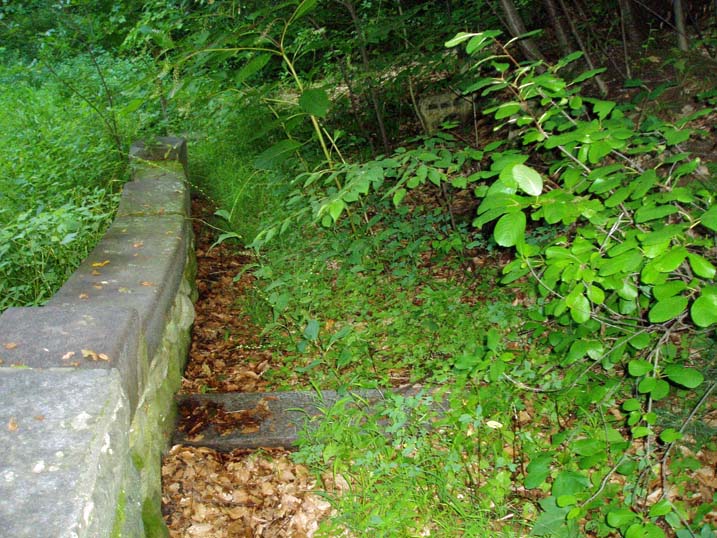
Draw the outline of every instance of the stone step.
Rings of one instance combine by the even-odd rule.
[[[317,418],[341,399],[348,397],[355,401],[351,404],[371,407],[387,397],[385,391],[374,389],[362,389],[339,394],[333,390],[256,393],[242,393],[238,392],[182,395],[177,396],[180,413],[180,424],[172,440],[174,444],[207,447],[222,451],[238,449],[273,448],[291,448],[296,445],[299,432],[313,419]],[[404,396],[417,395],[421,388],[415,386],[392,390]]]

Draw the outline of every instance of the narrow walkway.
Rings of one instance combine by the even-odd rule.
[[[318,521],[329,513],[331,505],[312,491],[316,484],[305,468],[292,462],[288,451],[282,448],[254,450],[238,449],[221,453],[202,444],[204,437],[222,438],[222,433],[239,432],[244,438],[260,432],[262,423],[267,419],[268,399],[253,395],[257,402],[250,411],[237,413],[225,408],[219,393],[255,393],[267,390],[267,384],[261,375],[271,367],[272,351],[263,348],[258,336],[259,330],[242,310],[241,305],[251,285],[251,276],[245,273],[235,283],[234,278],[251,258],[234,252],[225,244],[210,249],[216,234],[202,222],[213,212],[203,202],[194,200],[193,204],[194,226],[197,244],[199,298],[195,306],[197,312],[189,358],[182,390],[186,404],[182,405],[177,435],[194,446],[176,444],[163,462],[163,513],[172,538],[311,537],[318,526]],[[214,394],[213,399],[200,396],[206,393]],[[265,444],[254,441],[254,446]]]

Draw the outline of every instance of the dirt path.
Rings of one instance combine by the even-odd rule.
[[[330,504],[312,491],[317,483],[305,468],[292,462],[287,451],[279,449],[266,449],[258,451],[236,450],[229,453],[220,453],[208,448],[175,445],[163,461],[163,512],[172,537],[238,538],[243,537],[311,537],[317,529],[319,520],[330,512]],[[211,392],[255,392],[267,390],[267,385],[262,376],[272,365],[272,357],[277,355],[261,346],[258,329],[238,306],[251,284],[251,276],[245,273],[235,283],[234,278],[251,259],[222,244],[210,249],[216,234],[202,222],[212,213],[205,203],[195,200],[193,206],[198,265],[197,286],[199,292],[190,355],[181,392],[188,394]],[[179,429],[199,435],[208,422],[216,417],[186,413],[180,417]]]

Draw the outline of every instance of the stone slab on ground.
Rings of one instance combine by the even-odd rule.
[[[121,387],[119,373],[115,370],[74,370],[70,369],[42,370],[0,368],[0,393],[2,397],[0,414],[0,535],[15,538],[74,538],[110,536],[114,525],[121,478],[131,463],[126,433],[129,427],[129,407]]]
[[[384,399],[386,392],[374,389],[360,389],[347,394],[329,390],[319,392],[303,391],[256,393],[223,393],[182,395],[178,397],[179,409],[193,409],[200,405],[210,409],[218,404],[223,411],[237,417],[236,428],[223,434],[213,425],[192,435],[177,431],[172,441],[176,444],[207,447],[222,451],[268,447],[292,448],[297,444],[298,434],[308,422],[322,415],[322,410],[326,410],[343,398],[354,399],[353,405],[371,406]],[[418,394],[420,387],[410,387],[394,391],[406,396]]]

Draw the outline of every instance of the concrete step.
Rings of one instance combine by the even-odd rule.
[[[361,389],[347,393],[338,393],[332,390],[258,393],[222,393],[179,395],[180,423],[173,438],[173,444],[207,447],[222,451],[268,447],[292,448],[296,445],[299,431],[342,398],[349,398],[354,401],[349,405],[372,406],[386,398],[386,391],[371,389]],[[408,396],[417,394],[422,388],[413,386],[393,390],[401,395]]]

